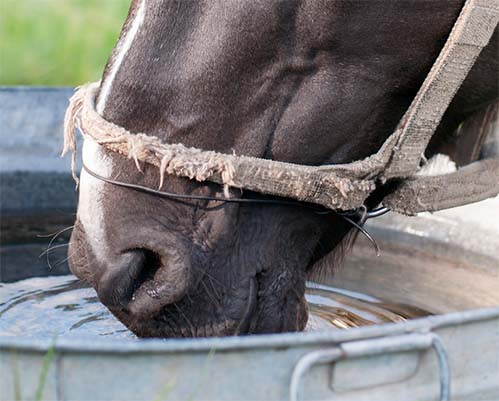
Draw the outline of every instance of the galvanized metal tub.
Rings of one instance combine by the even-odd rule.
[[[497,199],[470,208],[410,219],[392,215],[374,222],[369,228],[380,244],[383,256],[376,259],[369,244],[361,239],[343,268],[334,275],[322,277],[323,282],[398,302],[422,307],[437,314],[407,322],[325,332],[187,340],[145,340],[135,342],[96,340],[75,340],[35,341],[24,338],[0,338],[0,399],[93,400],[285,400],[293,398],[304,400],[430,400],[447,399],[449,390],[453,400],[499,400],[499,257],[497,213]],[[70,210],[74,204],[61,204],[61,194],[33,193],[33,199],[44,199],[42,212],[37,201],[20,204],[14,199],[25,199],[26,191],[35,180],[57,180],[66,191],[70,183],[67,176],[53,174],[59,167],[41,173],[37,167],[43,159],[38,160],[23,172],[2,167],[2,186],[6,181],[19,183],[17,189],[10,185],[6,196],[2,188],[2,226],[15,233],[16,222],[43,212],[49,222],[52,208]],[[61,113],[68,91],[49,90],[43,93],[22,89],[0,91],[1,118],[7,118],[4,104],[16,104],[15,113],[33,113],[33,96],[43,96],[43,106],[56,114],[47,113],[54,121]],[[10,135],[2,129],[1,141],[18,150]],[[49,140],[60,141],[55,130]],[[26,278],[35,272],[20,272]],[[27,124],[22,130],[36,129]],[[473,220],[482,214],[487,218]]]

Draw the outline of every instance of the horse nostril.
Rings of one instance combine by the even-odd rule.
[[[145,282],[153,277],[155,273],[160,267],[160,256],[149,250],[139,249],[135,249],[126,252],[120,255],[116,263],[109,267],[100,279],[97,286],[97,290],[100,301],[110,309],[125,308],[131,300],[134,292],[138,288]]]
[[[127,307],[127,311],[134,315],[144,317],[149,316],[153,316],[159,312],[167,305],[177,302],[185,296],[190,282],[190,271],[189,266],[185,259],[176,258],[174,254],[170,257],[149,251],[144,251],[144,267],[141,272],[137,277],[132,297]]]
[[[97,284],[96,288],[100,301],[110,309],[117,308],[124,308],[131,298],[134,290],[134,285],[136,278],[140,275],[146,255],[142,252],[133,250],[125,253],[120,256],[116,264],[107,268]]]
[[[156,273],[160,268],[162,264],[161,256],[155,252],[147,249],[139,249],[144,254],[144,258],[143,265],[138,274],[135,281],[134,290],[138,289],[142,284],[153,279]]]
[[[99,298],[110,310],[115,312],[119,311],[142,317],[151,316],[159,312],[164,306],[176,302],[185,295],[189,282],[189,266],[175,258],[169,258],[147,249],[140,248],[128,251],[120,255],[117,261],[107,269],[98,282],[96,288]]]

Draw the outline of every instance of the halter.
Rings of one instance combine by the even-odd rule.
[[[225,203],[276,205],[296,207],[309,209],[317,214],[328,214],[333,213],[339,216],[356,228],[359,231],[373,244],[377,257],[380,254],[379,247],[374,239],[363,227],[366,221],[372,218],[378,217],[387,213],[391,210],[385,207],[380,207],[370,210],[363,206],[354,211],[342,212],[335,210],[329,210],[313,205],[305,204],[301,202],[283,200],[267,199],[239,198],[234,198],[214,196],[180,194],[153,189],[142,185],[128,183],[104,177],[95,172],[82,163],[82,168],[93,177],[97,179],[112,185],[137,191],[165,198],[177,200],[192,200],[213,201]]]
[[[395,130],[374,155],[349,164],[316,166],[301,165],[245,156],[227,154],[186,147],[181,144],[168,144],[156,137],[142,133],[133,133],[102,118],[95,110],[95,101],[99,88],[98,82],[80,87],[71,99],[65,118],[65,140],[63,154],[72,149],[72,171],[75,178],[76,139],[74,130],[77,126],[85,138],[92,140],[108,149],[133,159],[140,171],[140,162],[155,165],[159,170],[159,186],[157,190],[133,184],[125,183],[101,176],[84,165],[84,169],[96,178],[109,183],[175,199],[216,200],[226,202],[292,205],[315,204],[318,212],[321,207],[344,216],[364,208],[365,201],[378,187],[389,181],[397,184],[394,191],[383,200],[384,210],[390,209],[410,216],[422,211],[433,211],[474,202],[499,194],[499,158],[491,158],[472,163],[452,173],[434,176],[421,175],[420,167],[426,147],[440,122],[445,111],[484,47],[488,44],[499,19],[499,0],[467,0],[442,50],[412,103]],[[216,197],[176,194],[161,191],[165,173],[201,182],[209,181],[232,187],[293,200],[250,199],[230,198],[226,190],[226,197]],[[372,211],[372,216],[382,212]]]

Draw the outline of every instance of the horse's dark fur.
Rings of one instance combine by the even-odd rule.
[[[145,19],[112,84],[103,117],[132,131],[143,132],[190,146],[304,164],[345,163],[373,154],[394,128],[411,101],[443,45],[465,0],[336,1],[332,0],[273,1],[265,0],[193,1],[147,0]],[[350,227],[336,216],[321,216],[305,209],[276,206],[224,205],[207,212],[205,201],[180,203],[106,185],[103,201],[106,233],[99,243],[101,257],[97,258],[82,224],[77,220],[71,243],[71,270],[94,285],[102,301],[133,331],[141,336],[203,336],[302,330],[307,320],[303,281],[316,260],[340,243]],[[447,112],[430,150],[437,153],[462,120],[498,97],[497,31]],[[120,180],[157,186],[157,170],[148,167],[142,175],[130,161],[113,154],[113,174],[120,174]],[[179,193],[220,194],[221,187],[169,176],[164,189]],[[134,0],[123,32],[127,32],[141,2]],[[115,48],[103,76],[104,83],[118,53]]]

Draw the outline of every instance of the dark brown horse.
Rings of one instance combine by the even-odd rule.
[[[447,38],[465,0],[371,0],[232,0],[206,1],[134,0],[119,40],[105,69],[96,109],[106,119],[134,132],[142,132],[189,146],[310,165],[351,162],[374,153],[391,133],[410,103]],[[102,302],[138,336],[206,336],[303,330],[307,320],[307,307],[304,298],[305,279],[318,259],[331,252],[338,255],[351,226],[335,215],[319,215],[306,208],[275,205],[223,204],[200,201],[179,202],[111,186],[82,172],[78,215],[69,250],[71,271],[94,286]],[[447,111],[426,156],[453,148],[453,133],[463,120],[498,99],[498,38],[497,30]],[[156,187],[159,179],[156,168],[148,168],[141,174],[133,163],[86,140],[83,152],[84,161],[100,172],[127,182]],[[187,179],[168,177],[163,188],[176,193],[216,195],[223,191],[218,185],[197,183]],[[371,202],[376,203],[383,194],[375,194]],[[261,197],[246,191],[243,197]]]

